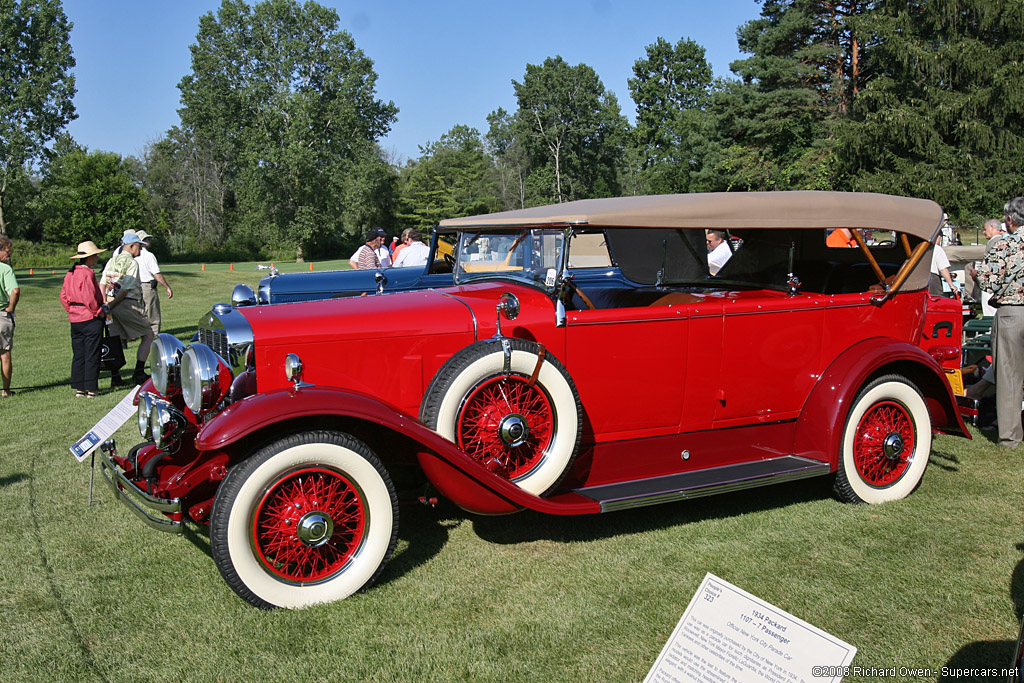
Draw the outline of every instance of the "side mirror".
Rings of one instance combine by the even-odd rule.
[[[516,319],[520,312],[520,303],[517,297],[513,293],[506,292],[501,295],[496,309],[505,316],[507,320],[512,321]]]
[[[518,299],[514,294],[507,292],[500,295],[496,310],[497,315],[496,320],[496,337],[502,337],[501,324],[501,319],[503,315],[509,321],[515,320],[518,316],[520,311],[520,303]]]
[[[384,274],[382,270],[377,270],[374,275],[377,287],[376,294],[382,294],[384,290],[384,287],[387,283],[387,279]]]

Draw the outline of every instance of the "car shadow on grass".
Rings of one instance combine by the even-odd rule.
[[[950,472],[959,472],[961,461],[956,455],[941,450],[933,449],[929,458],[929,465],[937,467]]]
[[[600,515],[566,516],[547,515],[531,511],[524,511],[512,517],[482,517],[470,516],[476,533],[485,540],[499,544],[511,544],[541,540],[564,542],[590,541],[688,524],[701,521],[737,517],[756,512],[816,501],[830,497],[834,476],[825,476],[812,479],[708,497],[672,503],[667,503]]]
[[[945,664],[946,673],[937,677],[938,682],[967,680],[986,681],[1007,681],[1007,670],[1012,664],[1017,645],[1016,641],[1008,640],[999,641],[977,641],[966,644],[959,648]],[[1024,614],[1024,560],[1018,562],[1010,579],[1010,596],[1014,606],[1014,614],[1018,622]],[[1018,543],[1015,547],[1020,551],[1024,551],[1024,543]]]
[[[968,680],[989,681],[1007,681],[1007,670],[1013,661],[1017,643],[1011,640],[977,641],[966,644],[959,648],[945,664],[946,672],[936,677],[938,682]],[[1010,596],[1014,605],[1015,618],[1019,621],[1024,613],[1024,560],[1020,560],[1016,566],[1010,579]],[[1024,551],[1024,543],[1018,543],[1015,547],[1020,551]]]
[[[0,478],[0,488],[2,488],[19,482],[28,479],[28,475],[24,473],[19,473],[6,476]]]
[[[451,530],[461,525],[469,516],[455,506],[445,501],[440,501],[436,507],[428,509],[417,504],[401,508],[399,515],[399,539],[402,543],[399,551],[394,554],[375,584],[382,585],[398,579],[422,565],[427,563],[444,548],[448,541]]]
[[[940,670],[936,679],[938,683],[950,681],[994,681],[1005,682],[1007,678],[1007,671],[1014,656],[1015,642],[1008,641],[976,641],[963,646],[947,661],[943,668],[944,674]]]
[[[209,526],[192,523],[186,523],[183,528],[182,537],[202,552],[212,559],[212,554],[209,535]]]
[[[1016,566],[1011,576],[1010,591],[1015,609],[1015,616],[1019,621],[1024,615],[1024,558]],[[1016,546],[1017,550],[1024,552],[1024,543],[1018,543]]]

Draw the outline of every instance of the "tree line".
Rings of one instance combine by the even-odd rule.
[[[0,40],[13,48],[0,51],[0,232],[30,240],[114,242],[125,228],[146,228],[176,254],[219,251],[254,257],[282,247],[299,258],[344,255],[368,227],[428,229],[440,219],[586,198],[655,193],[808,189],[870,191],[930,198],[944,206],[954,222],[967,226],[998,215],[1005,200],[1022,192],[1016,166],[1024,151],[1024,3],[1014,0],[761,0],[761,15],[736,30],[743,57],[730,65],[732,77],[714,78],[703,47],[691,38],[658,38],[636,59],[628,86],[637,117],[632,125],[593,68],[554,56],[527,66],[521,79],[511,81],[517,110],[494,109],[483,132],[458,123],[438,140],[422,144],[419,157],[398,164],[378,143],[398,118],[399,107],[376,97],[373,63],[341,28],[335,11],[312,2],[224,0],[218,10],[200,17],[190,72],[181,79],[180,123],[147,148],[142,159],[83,149],[62,130],[74,117],[70,27],[59,0],[0,0]]]

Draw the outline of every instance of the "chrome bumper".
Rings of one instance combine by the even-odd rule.
[[[978,426],[978,419],[980,400],[966,397],[967,396],[956,395],[955,397],[959,413],[966,423]]]
[[[149,526],[161,532],[180,534],[184,532],[180,502],[178,498],[170,499],[156,498],[143,491],[120,470],[109,454],[100,452],[99,462],[102,475],[109,485],[116,498],[121,500],[128,508],[134,512]]]

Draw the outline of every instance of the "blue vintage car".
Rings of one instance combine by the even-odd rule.
[[[450,287],[454,284],[453,257],[458,233],[435,230],[431,240],[429,256],[426,265],[419,267],[387,268],[372,270],[345,270],[287,273],[282,274],[275,271],[261,279],[256,294],[247,285],[239,285],[231,297],[234,305],[271,304],[319,300],[355,296],[376,292],[381,293]],[[631,285],[614,263],[601,236],[581,230],[574,235],[570,267],[574,278],[582,282],[599,280],[607,285],[620,284],[624,287]]]
[[[430,246],[430,253],[427,263],[421,267],[387,268],[376,270],[345,270],[291,273],[281,274],[274,272],[260,280],[256,297],[259,304],[306,301],[345,297],[378,291],[387,292],[446,287],[453,285],[452,262],[451,258],[457,235],[435,231]]]

